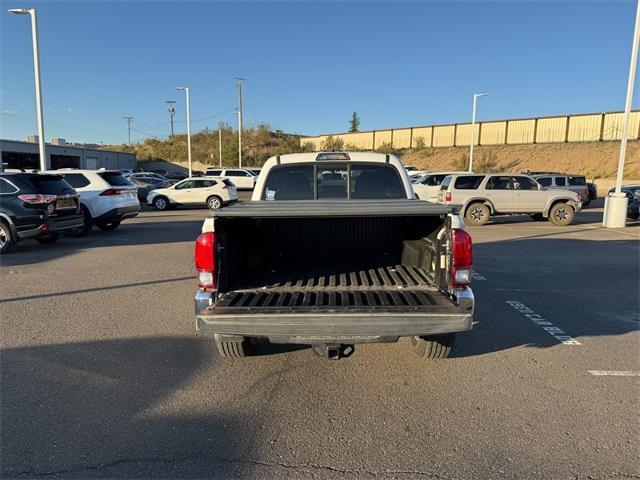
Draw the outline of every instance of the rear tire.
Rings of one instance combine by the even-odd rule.
[[[471,225],[479,226],[484,225],[487,223],[490,217],[490,210],[488,206],[484,204],[480,203],[473,203],[467,207],[465,214],[465,220]]]
[[[415,353],[419,358],[434,359],[443,359],[448,357],[452,350],[455,340],[456,333],[418,337],[418,336],[411,337],[411,342]]]
[[[221,208],[223,205],[222,199],[220,197],[216,196],[212,196],[207,199],[207,205],[209,209],[215,210]]]
[[[4,254],[10,251],[13,247],[15,243],[10,226],[4,221],[0,220],[0,254]]]
[[[52,244],[56,242],[59,238],[60,235],[56,233],[52,234],[36,238],[37,241],[42,244]]]
[[[100,230],[105,231],[110,231],[114,230],[119,226],[121,222],[119,221],[114,221],[110,222],[96,222],[96,225]]]
[[[169,202],[166,197],[161,196],[154,198],[153,204],[156,209],[160,211],[168,210],[169,206]]]
[[[244,337],[242,341],[225,341],[216,339],[215,341],[218,352],[222,357],[229,358],[241,358],[251,356],[254,350],[253,345],[250,338]]]
[[[558,226],[566,226],[571,224],[573,220],[574,216],[574,209],[568,204],[563,202],[559,202],[552,206],[549,212],[549,220],[553,225]]]

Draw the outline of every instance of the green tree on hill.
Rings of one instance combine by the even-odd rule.
[[[358,132],[359,130],[360,122],[361,124],[360,119],[356,112],[354,111],[351,118],[349,122],[350,126],[348,131],[351,133]]]

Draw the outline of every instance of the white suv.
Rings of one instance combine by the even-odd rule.
[[[84,218],[84,227],[79,233],[86,236],[91,230],[93,225],[104,231],[113,230],[119,226],[123,219],[135,217],[140,212],[140,206],[136,189],[123,175],[119,170],[95,170],[61,169],[48,172],[62,175],[65,179],[80,195],[80,200]]]
[[[206,172],[206,176],[211,177],[228,177],[238,189],[254,189],[258,177],[251,171],[244,169],[233,169],[215,168],[209,167]]]
[[[158,210],[165,210],[170,208],[174,208],[180,205],[206,206],[211,209],[217,209],[231,202],[237,201],[238,197],[235,185],[226,178],[214,177],[192,177],[183,180],[170,187],[153,190],[147,195],[147,204],[153,206]]]

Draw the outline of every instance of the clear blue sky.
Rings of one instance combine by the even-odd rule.
[[[635,2],[404,2],[297,2],[109,2],[30,2],[1,0],[1,137],[21,139],[36,131],[29,18],[8,14],[7,7],[38,8],[39,18],[46,138],[58,136],[74,141],[116,143],[127,141],[124,115],[135,116],[133,140],[166,135],[169,130],[165,99],[177,99],[176,131],[184,131],[184,93],[172,90],[179,83],[191,86],[193,129],[214,128],[221,119],[235,125],[236,117],[229,112],[237,105],[234,76],[245,76],[245,123],[268,122],[274,129],[309,134],[346,130],[352,110],[361,115],[361,130],[469,120],[473,91],[489,91],[491,96],[480,100],[478,119],[622,110],[624,103],[635,11]]]

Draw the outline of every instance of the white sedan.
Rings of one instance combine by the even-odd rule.
[[[236,187],[229,179],[218,177],[214,178],[208,177],[191,177],[183,180],[170,187],[153,190],[147,195],[147,204],[153,206],[158,210],[164,210],[182,205],[189,206],[206,206],[211,209],[217,209],[231,202],[237,201],[238,197]]]

